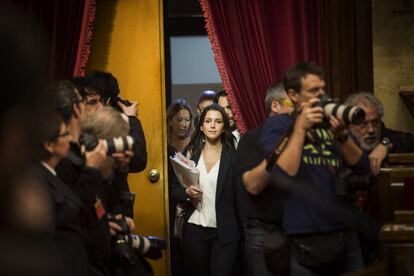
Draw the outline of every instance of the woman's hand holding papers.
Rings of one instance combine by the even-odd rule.
[[[183,178],[183,182],[188,186],[185,191],[188,197],[197,202],[200,202],[202,199],[203,193],[201,189],[197,186],[192,183],[187,179],[184,176]]]

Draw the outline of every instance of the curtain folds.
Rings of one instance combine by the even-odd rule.
[[[229,99],[239,130],[243,133],[248,129],[255,127],[261,124],[267,116],[264,106],[264,99],[268,86],[283,78],[283,72],[300,60],[309,60],[321,64],[323,60],[320,24],[320,0],[200,0],[206,23],[206,28],[213,50],[215,60],[225,88],[229,95]]]
[[[83,75],[90,50],[90,41],[92,37],[92,26],[95,16],[96,4],[96,0],[5,0],[1,3],[19,18],[15,31],[24,36],[28,30],[30,36],[40,45],[42,49],[31,49],[33,53],[37,54],[42,52],[44,66],[46,72],[42,78],[46,81],[71,78],[75,75]]]
[[[93,24],[95,20],[96,6],[96,0],[85,0],[83,16],[82,23],[77,51],[76,63],[74,70],[74,76],[84,76],[86,72],[85,70],[90,53],[91,46],[93,33]]]

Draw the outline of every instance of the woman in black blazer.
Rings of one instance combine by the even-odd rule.
[[[240,236],[236,204],[236,187],[237,179],[236,174],[237,170],[234,155],[234,138],[231,132],[227,116],[223,108],[216,104],[212,104],[203,111],[188,148],[188,156],[197,163],[200,173],[199,183],[188,183],[193,184],[185,188],[175,182],[172,191],[172,198],[182,202],[191,202],[186,211],[182,237],[182,245],[185,264],[190,275],[231,275],[236,261]]]

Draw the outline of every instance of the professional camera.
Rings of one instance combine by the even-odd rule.
[[[124,136],[115,138],[104,139],[104,144],[106,148],[108,156],[109,155],[113,153],[119,152],[123,152],[128,150],[132,150],[134,144],[134,140],[131,136],[127,135],[128,136]],[[86,151],[90,151],[94,149],[97,146],[99,141],[98,138],[91,134],[85,133],[80,135],[79,140],[80,144],[84,146]]]
[[[355,173],[349,168],[343,168],[337,173],[334,184],[335,194],[349,199],[354,199],[356,196],[356,192],[361,191],[370,191],[373,189],[375,180],[371,174],[364,174],[360,175]]]
[[[320,96],[320,101],[313,106],[319,106],[323,108],[325,118],[329,118],[330,115],[332,115],[339,119],[342,119],[346,126],[351,124],[358,125],[362,124],[365,120],[365,113],[363,109],[359,107],[355,106],[350,106],[339,104],[337,99],[328,98],[326,95]]]
[[[134,264],[137,260],[136,252],[141,255],[155,260],[161,258],[163,253],[160,251],[166,249],[166,241],[158,237],[150,236],[143,236],[131,234],[128,226],[125,219],[119,219],[111,218],[110,220],[118,225],[122,230],[117,232],[115,236],[112,239],[112,257],[115,264],[119,266]]]
[[[123,111],[119,105],[118,106],[118,102],[120,102],[126,106],[129,106],[133,104],[129,101],[125,99],[123,99],[119,97],[111,97],[110,100],[110,105],[116,109],[117,110],[121,112],[123,112]]]

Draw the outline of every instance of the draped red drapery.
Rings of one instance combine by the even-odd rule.
[[[91,46],[93,33],[93,23],[95,19],[96,7],[96,0],[84,0],[84,9],[82,23],[77,51],[76,62],[73,75],[76,76],[84,76],[86,72],[85,70],[90,53]]]
[[[2,3],[3,7],[15,13],[18,20],[15,32],[20,33],[24,35],[26,31],[35,39],[38,45],[42,45],[42,49],[32,49],[33,54],[42,53],[46,73],[41,77],[45,80],[68,79],[76,75],[83,75],[88,57],[89,57],[93,23],[95,16],[96,4],[96,0],[4,0]]]
[[[301,60],[307,60],[322,64],[322,56],[320,0],[200,0],[206,23],[206,27],[212,46],[215,60],[225,88],[229,95],[229,99],[239,130],[243,133],[248,129],[258,126],[266,119],[264,104],[264,99],[267,87],[281,79],[285,70]]]

